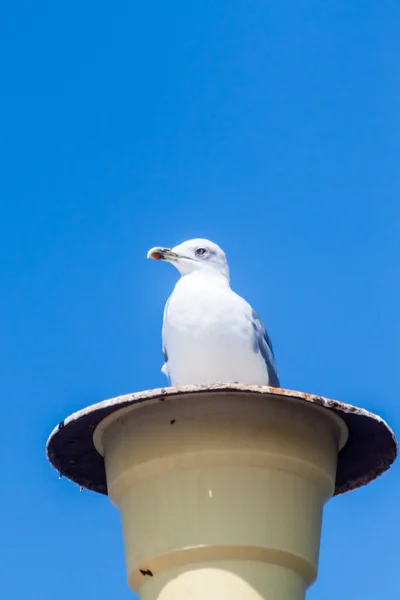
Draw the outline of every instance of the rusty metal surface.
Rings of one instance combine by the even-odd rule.
[[[335,496],[365,485],[379,476],[390,467],[397,455],[397,444],[394,434],[388,425],[378,416],[363,409],[319,396],[296,391],[261,386],[231,385],[218,384],[210,386],[188,386],[176,388],[172,387],[162,388],[121,396],[95,404],[73,414],[60,423],[52,432],[46,446],[47,457],[56,470],[82,487],[107,495],[107,489],[103,457],[96,450],[93,443],[93,433],[98,424],[106,417],[117,410],[134,404],[167,401],[169,397],[190,396],[205,392],[216,393],[242,393],[291,398],[300,402],[308,402],[333,411],[345,421],[349,431],[348,442],[339,454],[335,490]]]

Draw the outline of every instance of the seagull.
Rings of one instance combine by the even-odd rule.
[[[192,239],[172,248],[156,247],[149,250],[146,257],[170,263],[176,267],[181,276],[165,305],[162,332],[163,351],[165,362],[161,370],[169,379],[172,386],[203,385],[222,383],[236,383],[280,387],[272,345],[266,330],[253,308],[230,288],[229,269],[225,253],[217,244],[205,239]]]

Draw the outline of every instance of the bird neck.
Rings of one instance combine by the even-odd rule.
[[[212,282],[213,285],[230,286],[229,275],[229,270],[227,269],[223,271],[218,270],[211,267],[209,268],[204,268],[200,270],[193,271],[190,273],[181,276],[181,279],[190,282],[203,283]]]

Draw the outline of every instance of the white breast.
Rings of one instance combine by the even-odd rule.
[[[268,372],[261,354],[254,350],[253,338],[254,334],[251,322],[251,307],[239,296],[232,291],[226,278],[195,273],[180,278],[170,298],[164,317],[163,341],[168,357],[168,369],[172,385],[205,384],[224,382],[237,382],[245,384],[253,384],[268,385]]]

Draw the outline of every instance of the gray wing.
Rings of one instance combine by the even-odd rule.
[[[167,310],[170,298],[169,296],[164,309],[163,323],[162,334],[162,350],[164,358],[164,363],[162,368],[161,370],[169,379],[168,360],[168,356],[164,338],[164,326],[166,315]]]
[[[267,332],[263,324],[254,310],[252,310],[251,320],[254,333],[253,348],[254,352],[260,352],[266,364],[268,372],[270,386],[275,387],[280,387],[280,384],[274,358],[274,354],[272,344]]]

